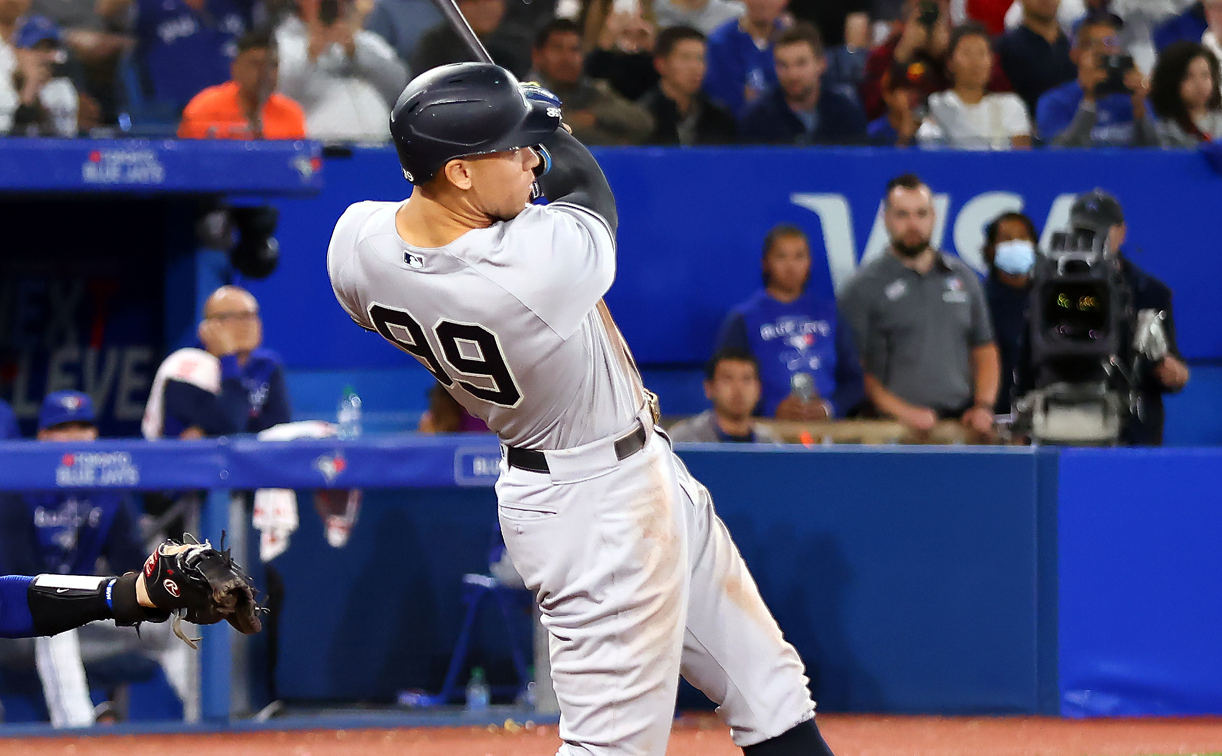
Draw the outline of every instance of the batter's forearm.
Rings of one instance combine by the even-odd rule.
[[[551,155],[552,167],[538,182],[543,195],[551,202],[566,202],[584,207],[596,213],[607,221],[613,231],[617,228],[618,220],[614,196],[604,174],[589,150],[574,137],[560,128],[542,144]]]

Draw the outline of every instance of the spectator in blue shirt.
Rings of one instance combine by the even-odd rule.
[[[15,415],[11,407],[7,402],[0,400],[0,440],[19,439],[21,435]]]
[[[1116,35],[1118,30],[1114,16],[1106,15],[1087,19],[1078,29],[1072,55],[1078,70],[1078,79],[1046,92],[1040,99],[1036,110],[1038,131],[1044,142],[1060,147],[1118,146],[1156,146],[1159,140],[1147,103],[1149,84],[1140,71],[1133,67],[1123,73],[1122,80],[1114,82],[1104,64],[1105,57],[1121,53]]]
[[[755,143],[812,145],[858,143],[864,141],[867,123],[863,112],[856,102],[835,91],[823,90],[822,79],[827,63],[818,29],[804,22],[799,22],[781,34],[775,45],[774,54],[778,83],[748,108],[740,124],[739,142]]]
[[[1171,44],[1181,41],[1200,42],[1208,27],[1204,5],[1202,2],[1195,2],[1181,13],[1167,20],[1155,29],[1152,36],[1156,48],[1160,52]]]
[[[704,82],[704,90],[709,97],[725,106],[738,118],[742,117],[747,106],[763,94],[765,90],[777,83],[773,55],[773,43],[785,27],[783,15],[788,0],[745,0],[746,11],[740,18],[726,22],[709,36],[707,53],[708,69]]]
[[[107,575],[139,570],[146,555],[136,528],[136,512],[127,496],[113,490],[15,494],[0,494],[0,560],[4,574]],[[43,681],[48,711],[54,727],[85,726],[94,723],[94,710],[85,681],[83,662],[74,630],[54,640],[39,638],[35,664]],[[99,437],[91,397],[79,391],[63,390],[46,395],[40,410],[37,439],[43,442],[68,442],[86,447]],[[70,465],[71,451],[61,464]]]
[[[717,351],[735,349],[749,351],[758,361],[762,390],[758,413],[784,420],[814,421],[845,416],[862,402],[864,394],[861,364],[847,325],[841,321],[835,301],[819,297],[807,291],[811,262],[809,243],[803,230],[784,223],[773,228],[765,238],[762,262],[764,288],[729,313],[718,336]],[[808,397],[802,383],[814,383]],[[794,379],[802,373],[808,378]]]
[[[249,292],[237,286],[223,286],[211,294],[204,306],[204,319],[197,330],[204,349],[184,348],[170,355],[157,370],[143,421],[143,431],[146,438],[195,438],[243,433],[255,433],[290,420],[290,408],[279,355],[262,347],[262,328],[257,301]]]
[[[194,96],[206,88],[229,81],[232,60],[236,54],[236,42],[252,24],[253,0],[98,0],[98,16],[115,22],[134,17],[132,29],[136,40],[135,57],[148,98],[168,104],[180,112]]]

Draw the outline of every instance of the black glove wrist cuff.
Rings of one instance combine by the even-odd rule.
[[[116,579],[112,587],[110,597],[111,609],[116,625],[125,626],[135,625],[143,621],[164,622],[169,618],[169,613],[141,606],[138,602],[136,594],[136,582],[141,575],[137,572],[130,572]]]

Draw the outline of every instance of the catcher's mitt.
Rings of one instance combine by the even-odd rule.
[[[256,603],[256,589],[250,577],[232,558],[228,550],[218,551],[208,542],[198,543],[188,535],[191,543],[181,544],[171,539],[162,543],[146,561],[141,575],[149,598],[159,609],[174,614],[174,633],[195,649],[197,641],[184,635],[179,626],[181,619],[203,626],[225,620],[243,634],[252,634],[261,631],[260,613],[265,610]]]

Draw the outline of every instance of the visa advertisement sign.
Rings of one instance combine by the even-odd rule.
[[[640,362],[651,364],[697,364],[708,358],[724,313],[761,286],[760,260],[764,235],[777,223],[795,224],[810,236],[813,258],[810,287],[829,297],[842,288],[861,264],[885,253],[888,241],[881,215],[886,182],[902,173],[916,172],[933,188],[937,213],[934,242],[985,274],[982,252],[984,227],[1001,213],[1016,210],[1028,213],[1040,230],[1044,249],[1056,231],[1064,230],[1075,195],[1100,187],[1114,193],[1124,205],[1129,232],[1126,253],[1137,265],[1164,280],[1175,292],[1175,313],[1181,350],[1192,359],[1222,357],[1222,329],[1216,329],[1218,289],[1222,284],[1222,181],[1202,155],[1190,151],[1118,150],[982,153],[908,150],[792,149],[741,148],[709,150],[603,150],[597,155],[616,192],[620,216],[618,276],[607,299]]]
[[[1002,212],[1018,209],[1031,215],[1045,240],[1065,225],[1074,195],[1099,187],[1112,191],[1125,206],[1130,231],[1127,249],[1132,260],[1173,287],[1180,348],[1191,359],[1222,358],[1222,329],[1215,328],[1222,269],[1222,180],[1202,154],[1191,151],[1133,150],[1052,150],[994,153],[880,149],[744,148],[602,148],[594,151],[615,192],[619,214],[617,278],[606,299],[639,361],[648,366],[696,367],[706,361],[725,313],[759,287],[761,243],[769,228],[781,222],[797,225],[810,236],[814,258],[810,287],[831,297],[864,261],[884,252],[887,242],[879,211],[886,183],[899,174],[915,171],[935,191],[938,214],[935,241],[983,273],[980,255],[984,226]],[[252,285],[262,304],[266,338],[293,368],[395,368],[415,361],[355,328],[334,300],[322,261],[335,221],[349,204],[362,200],[400,201],[409,193],[392,148],[357,148],[349,159],[326,161],[326,187],[316,199],[283,201],[277,236],[283,248],[298,252],[284,255],[275,276]],[[317,303],[318,307],[300,308],[301,301]]]

